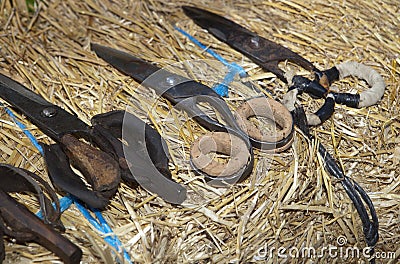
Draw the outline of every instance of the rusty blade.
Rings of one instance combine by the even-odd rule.
[[[183,10],[187,16],[191,18],[196,24],[205,29],[217,38],[248,57],[257,64],[267,71],[274,73],[282,81],[287,82],[283,72],[278,66],[279,62],[287,60],[299,65],[307,70],[313,71],[315,68],[312,63],[291,50],[271,41],[266,39],[228,19],[216,14],[199,8],[187,6],[182,6]]]

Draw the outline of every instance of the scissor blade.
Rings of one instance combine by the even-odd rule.
[[[160,70],[160,68],[128,53],[119,50],[93,43],[91,44],[91,48],[98,56],[121,72],[134,78],[137,82],[141,83],[154,73]]]
[[[154,89],[157,94],[161,95],[169,100],[174,104],[178,103],[182,99],[188,98],[197,95],[201,95],[218,96],[212,89],[200,83],[158,67],[150,63],[125,52],[96,44],[92,44],[92,48],[98,56],[126,75],[128,75],[144,86]]]
[[[307,60],[296,53],[278,44],[261,37],[234,22],[214,13],[195,7],[183,6],[183,9],[186,15],[192,19],[197,25],[207,30],[217,38],[248,57],[266,70],[272,72],[280,79],[286,83],[286,79],[284,73],[278,66],[279,62],[287,60],[297,64],[310,71],[315,69],[312,63]]]
[[[199,8],[188,6],[182,6],[183,10],[185,14],[189,17],[198,25],[203,28],[207,30],[211,33],[222,42],[227,42],[232,31],[239,32],[243,32],[252,36],[256,36],[254,33],[234,22],[214,13]]]
[[[27,116],[30,121],[46,134],[51,137],[56,141],[60,140],[61,136],[67,133],[72,133],[75,131],[82,131],[86,129],[87,125],[76,117],[59,107],[47,101],[42,97],[25,87],[21,84],[2,74],[0,74],[0,97],[6,101],[21,113]]]

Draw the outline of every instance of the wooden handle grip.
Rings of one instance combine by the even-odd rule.
[[[120,180],[119,164],[108,154],[81,141],[72,135],[66,134],[61,139],[64,149],[70,160],[71,164],[80,170],[86,179],[91,185],[93,190],[102,193],[111,197],[115,192],[118,187]]]

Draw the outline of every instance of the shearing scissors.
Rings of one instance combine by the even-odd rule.
[[[326,70],[319,70],[309,61],[291,50],[264,38],[234,22],[216,14],[199,8],[184,5],[183,9],[186,15],[192,19],[195,23],[206,30],[218,39],[246,56],[265,70],[273,73],[282,81],[289,84],[289,94],[286,98],[293,101],[296,96],[304,92],[309,94],[315,98],[324,98],[325,102],[319,110],[312,114],[307,115],[309,125],[317,125],[325,121],[333,114],[335,103],[342,104],[350,107],[357,108],[371,106],[381,99],[384,93],[385,88],[385,84],[382,77],[373,69],[360,63],[352,62],[343,63]],[[340,93],[329,90],[330,85],[334,82],[350,75],[352,75],[366,80],[371,88],[358,94]],[[286,60],[296,64],[302,67],[306,70],[314,72],[315,76],[314,81],[300,75],[290,76],[281,69],[277,64]]]
[[[186,199],[186,189],[172,180],[168,165],[169,159],[164,150],[165,144],[157,131],[132,114],[117,110],[92,117],[90,126],[62,108],[47,101],[42,97],[7,76],[0,74],[0,97],[25,116],[42,131],[56,142],[55,144],[41,144],[49,176],[55,187],[64,192],[71,194],[93,208],[103,209],[115,193],[119,185],[121,179],[136,186],[138,181],[142,187],[151,192],[156,193],[162,198],[171,203],[179,204]],[[128,129],[133,136],[127,140],[128,148],[133,154],[130,158],[130,163],[126,162],[123,149],[124,143],[120,140],[124,117],[129,125]],[[80,170],[90,187],[71,169],[71,165]]]
[[[264,69],[273,73],[281,80],[289,85],[289,91],[284,97],[284,104],[292,114],[295,123],[308,139],[314,139],[309,130],[309,125],[317,125],[328,119],[333,113],[335,103],[343,104],[350,107],[366,107],[377,103],[384,94],[385,83],[381,75],[371,68],[362,64],[354,62],[346,62],[321,72],[309,61],[285,47],[268,40],[223,17],[208,11],[194,7],[184,6],[183,10],[195,23],[206,30],[220,40],[248,57]],[[323,145],[319,143],[318,151],[324,160],[326,170],[333,176],[340,180],[346,192],[355,206],[363,224],[363,231],[368,245],[371,249],[369,254],[373,254],[378,238],[378,219],[372,202],[368,195],[359,184],[347,177],[342,169],[328,152]],[[359,94],[337,93],[329,90],[329,86],[334,82],[350,75],[366,80],[372,88]],[[306,115],[302,106],[295,106],[296,94],[306,92],[313,97],[326,99],[324,105],[314,114]],[[290,77],[278,67],[278,63],[287,60],[315,73],[314,81],[301,76]],[[373,256],[370,262],[374,262]],[[369,210],[371,217],[367,214]],[[367,205],[368,210],[363,203]]]
[[[208,183],[218,186],[240,182],[249,176],[253,167],[254,160],[252,147],[257,147],[262,149],[282,151],[289,147],[293,137],[293,121],[289,112],[280,104],[272,99],[262,98],[254,98],[247,101],[240,106],[240,110],[234,115],[224,100],[211,88],[201,83],[158,67],[150,63],[125,52],[96,44],[91,44],[92,49],[101,58],[123,73],[130,76],[143,86],[154,89],[157,95],[164,97],[179,109],[187,112],[198,124],[213,132],[195,141],[191,149],[191,164],[197,174],[203,175]],[[261,133],[246,133],[257,129],[249,124],[248,117],[259,115],[265,116],[276,121],[281,129],[275,134],[260,137]],[[206,102],[214,108],[220,115],[225,124],[210,117],[199,107],[201,102]],[[212,152],[218,152],[231,156],[228,164],[222,164],[210,159],[207,155]],[[256,112],[260,104],[270,104],[270,108],[263,107],[263,112]]]

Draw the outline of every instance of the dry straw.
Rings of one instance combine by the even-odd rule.
[[[156,127],[168,143],[172,158],[171,168],[174,178],[188,187],[190,199],[182,206],[173,206],[140,188],[132,189],[123,184],[104,214],[134,261],[138,263],[249,263],[265,248],[296,248],[313,247],[319,252],[330,245],[337,246],[337,238],[344,235],[347,247],[365,248],[360,220],[352,204],[339,183],[324,171],[313,142],[309,143],[297,132],[292,149],[278,155],[267,155],[257,152],[254,172],[248,180],[227,189],[212,188],[192,173],[188,161],[190,143],[205,131],[180,111],[170,111],[171,106],[163,99],[154,105],[155,94],[109,66],[90,50],[90,43],[94,42],[122,49],[163,66],[181,62],[181,70],[198,78],[222,77],[219,62],[210,62],[191,70],[192,64],[184,61],[211,59],[209,55],[191,43],[172,27],[176,24],[198,38],[230,61],[235,61],[248,71],[252,80],[266,93],[280,100],[287,87],[244,57],[202,30],[185,16],[179,6],[193,3],[186,1],[38,1],[34,13],[28,13],[24,1],[4,0],[0,2],[0,70],[86,121],[96,114],[129,106],[136,115],[144,118],[149,110]],[[400,254],[400,183],[400,121],[400,56],[400,3],[396,1],[316,1],[312,0],[278,1],[241,1],[198,1],[196,5],[219,13],[266,37],[290,48],[323,69],[348,60],[364,63],[379,71],[388,85],[383,99],[378,105],[363,109],[352,109],[338,105],[333,117],[314,130],[316,136],[340,162],[347,174],[367,190],[376,208],[380,221],[380,235],[376,252]],[[47,179],[43,159],[1,108],[0,139],[1,161],[31,170]],[[65,235],[83,249],[83,263],[113,263],[111,249],[73,206],[61,217],[68,230]],[[6,244],[6,263],[48,263],[57,261],[56,257],[37,244],[19,245],[11,241]],[[363,263],[367,259],[333,259],[327,253],[319,259],[281,258],[276,251],[265,263],[325,263],[330,262]],[[336,85],[343,91],[357,92],[367,88],[363,81],[349,78]],[[255,93],[239,86],[233,89],[229,102],[233,108],[245,98]],[[34,199],[18,193],[17,198],[33,210],[38,209]],[[47,143],[51,140],[30,123],[25,122],[34,135]],[[303,97],[305,109],[316,109],[315,101]],[[383,263],[398,263],[398,259],[379,259]]]

